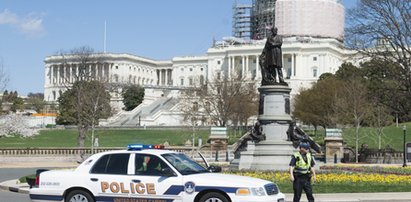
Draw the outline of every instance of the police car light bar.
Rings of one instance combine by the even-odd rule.
[[[164,146],[162,145],[151,145],[135,144],[131,144],[127,146],[128,150],[136,150],[151,149],[164,149]]]

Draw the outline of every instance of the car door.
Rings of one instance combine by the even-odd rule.
[[[182,202],[182,177],[175,171],[162,159],[158,156],[152,154],[136,153],[135,152],[134,157],[134,175],[130,176],[130,180],[134,187],[130,193],[131,201],[151,201],[178,202]]]
[[[118,153],[116,154],[107,154],[101,157],[94,165],[90,171],[89,179],[87,179],[89,186],[96,193],[96,201],[114,201],[124,199],[129,199],[130,195],[130,189],[131,187],[129,177],[129,167],[132,165],[130,159],[130,153]]]

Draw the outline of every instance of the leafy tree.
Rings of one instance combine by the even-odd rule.
[[[30,93],[29,92],[28,97],[26,100],[26,108],[34,110],[39,113],[41,113],[45,107],[46,103],[44,100],[44,94],[42,93]]]
[[[72,63],[76,63],[77,69],[72,76],[72,81],[66,77],[66,81],[63,82],[66,86],[67,91],[63,93],[59,93],[59,95],[66,94],[59,100],[60,106],[59,107],[60,113],[56,123],[72,124],[76,124],[78,129],[77,145],[84,148],[84,144],[86,133],[91,126],[92,130],[92,149],[93,151],[94,135],[94,127],[98,122],[98,118],[106,118],[110,115],[111,108],[109,104],[110,100],[110,97],[103,83],[108,78],[103,78],[98,81],[94,81],[95,68],[90,68],[90,63],[98,63],[99,58],[92,48],[86,46],[82,46],[66,53],[62,50],[61,57],[65,64],[70,62]],[[83,154],[79,155],[83,158]]]
[[[138,85],[131,85],[123,88],[122,94],[123,98],[123,102],[125,107],[124,109],[127,111],[133,110],[136,107],[141,104],[144,98],[144,88]]]
[[[67,90],[60,96],[58,100],[59,104],[59,112],[56,122],[59,124],[76,124],[78,128],[79,132],[77,143],[78,147],[84,147],[84,144],[87,131],[91,126],[94,130],[94,126],[98,124],[98,120],[102,118],[109,118],[111,110],[110,103],[110,96],[101,82],[97,81],[78,81],[73,84],[72,88]]]
[[[11,110],[14,112],[20,111],[24,110],[24,100],[22,98],[18,97],[14,99],[13,102],[12,107],[11,105]]]
[[[401,67],[397,64],[393,62],[388,62],[381,60],[371,60],[361,65],[364,72],[364,75],[367,81],[367,85],[370,93],[370,97],[377,102],[387,107],[393,117],[394,116],[399,117],[400,120],[405,121],[409,119],[409,114],[403,112],[409,112],[411,109],[411,104],[409,101],[409,97],[408,92],[404,83],[404,79],[398,78],[401,73]]]
[[[307,124],[312,124],[317,130],[317,126],[321,126],[324,128],[329,127],[333,127],[337,124],[337,120],[335,114],[335,108],[334,108],[337,97],[337,92],[341,85],[341,81],[337,80],[334,75],[328,75],[323,77],[321,76],[319,81],[313,85],[311,89],[301,90],[299,94],[295,96],[294,103],[294,107],[293,116],[298,119]]]

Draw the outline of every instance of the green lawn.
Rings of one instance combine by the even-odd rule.
[[[383,149],[388,145],[397,151],[403,151],[403,128],[402,130],[403,123],[397,127],[394,125],[384,128],[381,137],[381,149]],[[379,136],[377,130],[374,128],[360,128],[359,135],[359,147],[364,143],[368,144],[369,148],[373,148],[378,149],[378,142]],[[343,136],[344,140],[350,147],[355,148],[355,128],[344,129]],[[407,142],[411,142],[411,123],[406,123],[408,131],[406,132]]]
[[[131,143],[161,144],[167,141],[173,146],[182,146],[186,140],[192,140],[192,129],[166,129],[162,130],[156,129],[102,129],[96,130],[96,134],[99,138],[100,147],[123,147]],[[0,147],[76,147],[77,129],[52,129],[50,130],[41,130],[40,135],[30,138],[12,137],[0,138]],[[398,151],[403,151],[403,135],[402,124],[398,128],[394,125],[384,128],[381,143],[381,148],[385,148],[387,144]],[[360,129],[360,138],[359,145],[366,142],[370,148],[378,148],[378,135],[375,128],[364,127]],[[343,135],[344,141],[349,147],[355,148],[355,130],[352,128],[343,129]],[[195,130],[196,140],[200,137],[205,145],[210,133],[209,129]],[[236,140],[242,136],[243,132],[235,130],[229,130],[229,144],[233,144]],[[313,137],[318,143],[323,145],[324,141],[325,131],[320,129]],[[86,142],[86,146],[90,146],[91,133],[89,133]],[[407,140],[411,142],[411,133],[407,131]],[[407,128],[411,131],[411,127],[411,123],[407,123]],[[313,134],[313,131],[305,131],[310,134]]]
[[[129,130],[106,130],[96,130],[96,134],[99,138],[99,147],[124,147],[131,143],[157,144],[161,144],[167,141],[171,145],[184,145],[185,141],[188,140],[192,141],[192,136],[193,132],[190,130],[155,130],[149,129],[145,130],[141,129]],[[29,138],[14,137],[0,138],[0,147],[76,147],[76,141],[78,133],[76,129],[54,129],[52,130],[42,130],[39,135]],[[209,130],[200,130],[195,132],[196,140],[201,136],[204,145],[206,142],[209,134]],[[89,131],[86,141],[86,146],[90,146],[91,140],[91,134]]]
[[[402,128],[403,124],[400,124],[398,128],[396,125],[393,125],[383,128],[383,132],[381,136],[381,149],[383,149],[388,145],[393,148],[397,151],[403,151],[403,130]],[[362,127],[359,131],[359,147],[364,143],[368,144],[369,148],[378,149],[379,145],[378,141],[379,137],[378,133],[376,128],[366,127]],[[355,128],[347,128],[343,130],[343,138],[345,143],[350,147],[355,148]],[[316,142],[324,146],[325,130],[320,127],[314,136],[314,131],[304,131],[311,135]],[[407,123],[407,142],[411,142],[411,123]]]
[[[183,129],[140,129],[97,129],[95,135],[99,137],[99,147],[123,147],[131,143],[157,144],[161,144],[167,141],[172,146],[182,146],[188,140],[192,141],[193,132],[191,128]],[[31,147],[76,147],[76,141],[78,133],[77,129],[49,129],[45,130],[41,130],[39,135],[29,138],[23,138],[16,136],[14,137],[0,138],[0,147],[24,147],[22,148]],[[195,139],[201,138],[204,146],[210,134],[210,129],[205,128],[201,129],[195,130]],[[241,137],[242,132],[238,130],[228,130],[229,144],[233,144],[237,139]],[[86,141],[86,146],[89,147],[91,143],[91,132],[89,131]]]

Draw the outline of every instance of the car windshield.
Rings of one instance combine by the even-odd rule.
[[[170,153],[168,154],[163,154],[162,156],[174,167],[183,175],[186,175],[200,173],[209,172],[209,171],[196,162],[191,159],[185,155],[181,153]]]

